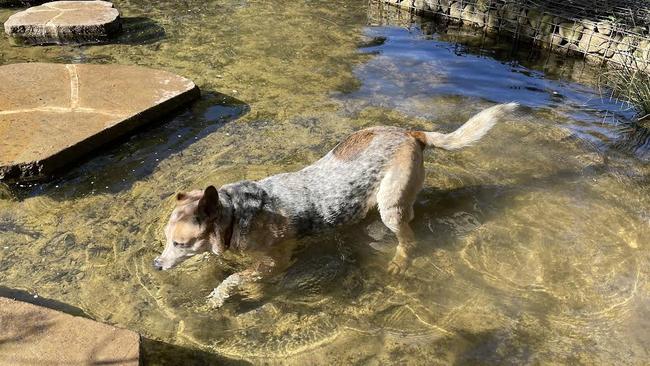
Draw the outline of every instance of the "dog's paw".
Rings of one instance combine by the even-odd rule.
[[[404,274],[410,265],[411,261],[408,257],[401,255],[396,255],[391,261],[388,266],[388,270],[389,274],[394,275],[400,275]]]
[[[215,288],[207,297],[207,303],[210,308],[215,309],[222,307],[229,296],[229,294],[225,292],[220,290],[219,288]]]
[[[406,270],[406,266],[402,266],[398,263],[395,261],[391,261],[388,266],[388,270],[387,268],[388,273],[394,276],[397,276],[403,274]]]

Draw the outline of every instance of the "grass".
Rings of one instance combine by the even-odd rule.
[[[650,118],[650,74],[640,70],[644,67],[640,67],[635,60],[628,63],[614,67],[601,74],[600,85],[610,90],[611,97],[626,103],[635,110],[639,121],[644,121]]]
[[[650,74],[644,72],[642,67],[635,60],[625,64],[611,68],[602,74],[599,83],[601,87],[601,94],[606,89],[610,97],[625,103],[636,112],[636,119],[622,124],[620,132],[622,139],[616,144],[616,148],[636,153],[645,156],[649,152],[648,147],[650,147]],[[647,65],[641,65],[647,68]]]

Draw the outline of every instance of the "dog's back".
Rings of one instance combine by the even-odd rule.
[[[275,201],[279,210],[291,218],[298,233],[307,234],[315,230],[336,226],[345,223],[353,223],[362,219],[377,202],[376,198],[379,185],[387,167],[398,149],[406,143],[417,145],[416,139],[408,134],[405,129],[390,127],[375,127],[355,132],[317,162],[297,172],[280,174],[262,180],[258,183]]]

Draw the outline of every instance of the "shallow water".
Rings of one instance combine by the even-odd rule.
[[[127,20],[129,33],[116,44],[81,47],[11,47],[4,37],[0,42],[0,63],[41,61],[139,64],[169,70],[193,79],[203,90],[203,99],[177,115],[97,154],[50,183],[0,190],[0,285],[21,289],[80,308],[91,317],[139,331],[148,338],[166,343],[146,342],[150,363],[163,363],[162,355],[183,360],[189,355],[165,343],[202,350],[191,361],[309,364],[505,364],[644,364],[650,360],[650,287],[648,283],[650,224],[647,150],[620,148],[624,131],[617,120],[631,115],[615,103],[602,99],[592,86],[597,73],[579,63],[543,59],[536,61],[517,52],[488,51],[454,44],[458,36],[430,33],[431,23],[417,23],[406,30],[400,16],[384,18],[366,4],[346,1],[201,1],[171,2],[115,1]],[[371,125],[384,124],[451,131],[487,105],[514,99],[529,107],[529,117],[501,123],[478,145],[458,152],[431,151],[426,154],[426,187],[419,196],[413,225],[420,245],[413,266],[402,279],[384,273],[394,242],[373,213],[363,224],[305,239],[294,265],[281,276],[214,311],[206,309],[204,298],[223,277],[243,266],[241,258],[198,257],[169,272],[154,272],[150,262],[162,248],[162,227],[172,206],[172,192],[295,170],[319,158],[349,132]],[[368,37],[385,37],[387,41],[358,49]],[[0,10],[0,21],[13,11]]]

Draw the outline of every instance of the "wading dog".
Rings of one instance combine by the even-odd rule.
[[[200,190],[176,194],[176,205],[165,228],[166,245],[162,254],[154,260],[155,269],[168,270],[191,256],[208,251],[220,256],[226,249],[260,254],[258,264],[252,268],[230,275],[208,296],[213,307],[218,307],[241,286],[277,273],[288,263],[288,256],[282,249],[284,242],[328,228],[361,221],[371,209],[378,207],[382,222],[397,236],[398,244],[394,256],[388,267],[389,273],[398,274],[408,269],[415,244],[413,232],[409,224],[413,217],[413,204],[424,182],[423,150],[429,146],[450,150],[468,146],[483,137],[498,120],[518,108],[516,103],[495,105],[480,112],[455,131],[449,134],[407,130],[395,127],[373,127],[355,132],[315,163],[297,172],[280,174],[257,181],[243,181],[226,185],[218,189],[213,186]]]

